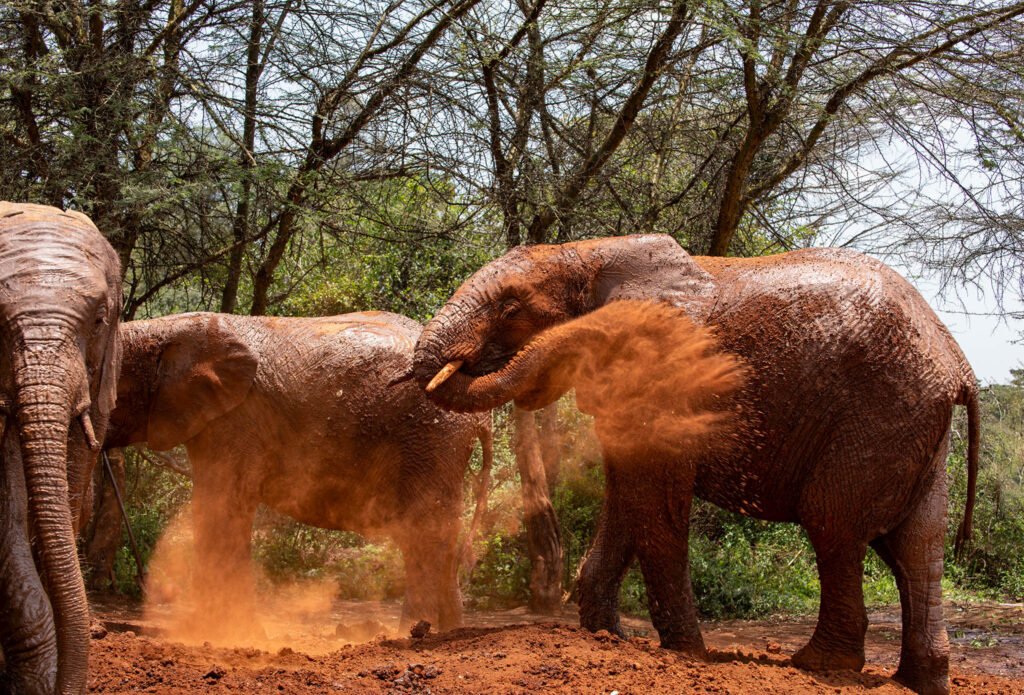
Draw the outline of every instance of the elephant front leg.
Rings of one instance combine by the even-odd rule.
[[[197,474],[193,494],[193,513],[195,540],[195,566],[193,578],[193,595],[196,611],[194,618],[196,625],[211,641],[231,641],[239,639],[263,639],[265,635],[256,615],[256,597],[251,555],[251,534],[256,505],[254,499],[227,492],[222,487],[205,484]]]
[[[630,525],[622,510],[623,502],[612,469],[607,469],[606,491],[595,537],[582,563],[577,581],[580,623],[582,627],[595,632],[603,629],[624,637],[619,618],[619,596],[622,580],[635,555],[634,540],[630,530]]]
[[[649,474],[636,481],[636,489],[642,490],[641,498],[647,502],[637,507],[634,517],[636,525],[637,552],[647,591],[651,620],[659,635],[664,648],[683,652],[696,658],[707,659],[707,651],[699,628],[697,610],[690,577],[688,538],[693,489],[692,475],[688,476],[678,469],[663,476]]]
[[[457,519],[438,528],[418,528],[415,537],[409,537],[405,531],[395,538],[402,552],[406,575],[406,594],[399,628],[404,629],[420,620],[428,620],[437,630],[444,631],[459,627],[462,622],[462,601],[458,583],[458,546],[459,524]]]
[[[864,641],[868,623],[863,596],[863,563],[866,551],[866,543],[855,539],[816,536],[812,534],[811,540],[815,550],[821,590],[818,622],[810,641],[792,657],[793,664],[799,668],[815,671],[826,670],[860,670],[865,663]]]
[[[0,646],[3,652],[3,666],[7,671],[0,670],[0,691],[41,695],[55,692],[58,660],[53,617],[48,599],[36,570],[27,536],[26,507],[24,484],[19,460],[15,466],[10,465],[11,457],[0,461],[0,484],[0,543]]]

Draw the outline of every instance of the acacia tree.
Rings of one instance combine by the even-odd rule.
[[[145,208],[164,191],[156,155],[161,135],[166,131],[180,87],[182,52],[185,46],[221,21],[229,21],[235,7],[228,5],[215,7],[198,1],[171,0],[158,3],[69,3],[57,9],[47,3],[13,2],[0,7],[0,49],[6,57],[0,84],[10,97],[3,102],[4,193],[11,198],[37,200],[60,206],[71,205],[85,210],[108,236],[127,268],[144,227]]]

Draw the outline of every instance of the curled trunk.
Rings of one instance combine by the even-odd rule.
[[[742,386],[748,370],[740,358],[720,350],[711,330],[696,325],[678,308],[665,304],[622,299],[540,333],[502,368],[477,378],[459,370],[429,396],[448,408],[459,410],[489,409],[509,400],[528,410],[546,406],[571,388],[575,388],[578,409],[595,416],[595,424],[606,453],[611,445],[635,451],[638,432],[643,432],[647,446],[678,454],[713,433],[719,434],[731,420],[727,397]]]
[[[28,349],[15,373],[18,408],[17,421],[24,468],[30,521],[38,541],[40,568],[53,609],[58,651],[57,691],[61,693],[81,693],[85,690],[88,658],[88,611],[86,595],[77,556],[69,498],[67,471],[67,447],[72,405],[68,387],[80,380],[69,378],[68,360],[55,357],[52,349]]]
[[[579,355],[577,347],[587,343],[591,329],[585,324],[570,322],[550,329],[540,334],[518,353],[502,369],[480,376],[473,376],[458,370],[429,396],[447,409],[463,412],[487,411],[511,400],[529,411],[547,405],[572,388],[575,362]],[[433,374],[424,379],[421,373],[418,377],[425,383]]]

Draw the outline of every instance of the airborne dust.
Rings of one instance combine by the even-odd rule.
[[[678,456],[688,448],[702,446],[712,439],[727,436],[730,422],[727,397],[743,383],[745,368],[737,357],[719,351],[712,331],[694,324],[679,308],[649,302],[619,301],[547,331],[561,333],[563,349],[554,351],[542,370],[540,390],[575,388],[578,407],[594,417],[595,428],[603,446],[627,454]],[[196,565],[191,525],[192,509],[187,505],[167,528],[156,547],[148,572],[145,609],[147,620],[160,624],[168,639],[193,644],[210,643],[217,646],[251,646],[272,650],[297,647],[303,631],[322,631],[338,588],[333,580],[323,579],[276,585],[257,575],[259,565],[246,556],[235,561],[222,557],[214,571],[206,575]],[[387,630],[370,615],[343,630],[346,641],[366,641]],[[324,651],[323,639],[304,643],[305,651]]]
[[[330,625],[332,602],[338,593],[337,582],[327,578],[306,579],[301,581],[274,583],[259,574],[259,563],[239,559],[232,568],[220,563],[216,569],[216,581],[204,581],[196,563],[192,522],[192,505],[185,505],[168,525],[157,544],[147,570],[144,612],[144,622],[159,626],[161,635],[171,641],[197,645],[205,643],[223,647],[254,647],[269,651],[297,649],[309,654],[322,654],[337,648],[340,642],[363,642],[391,632],[374,615],[356,616],[351,625]]]
[[[739,357],[720,351],[712,330],[694,324],[682,310],[666,304],[623,299],[549,330],[565,336],[566,349],[558,351],[561,356],[546,367],[544,377],[549,383],[575,387],[577,407],[595,418],[595,426],[603,446],[625,454],[656,454],[671,457],[728,436],[734,423],[728,397],[742,385],[748,370]]]

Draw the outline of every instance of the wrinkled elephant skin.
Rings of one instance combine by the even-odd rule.
[[[88,667],[88,607],[74,537],[87,509],[90,475],[116,394],[119,354],[117,328],[121,307],[120,268],[116,253],[86,216],[49,207],[0,202],[0,415],[0,636],[5,672],[0,674],[0,691],[33,694],[84,693]]]
[[[253,618],[250,540],[255,511],[261,503],[298,521],[318,527],[392,536],[402,551],[408,578],[403,621],[426,620],[445,629],[461,623],[461,603],[457,581],[457,549],[465,472],[477,437],[485,444],[485,459],[490,455],[490,416],[452,414],[429,402],[413,382],[388,384],[411,364],[413,347],[422,327],[410,319],[381,311],[320,318],[245,317],[202,312],[122,324],[124,356],[118,399],[106,445],[112,448],[142,441],[157,451],[185,444],[192,467],[197,586],[232,587],[230,600],[197,595],[206,625],[230,625]]]
[[[846,250],[810,249],[756,259],[691,257],[670,238],[653,234],[516,249],[474,273],[426,327],[417,344],[413,375],[424,386],[449,362],[460,366],[430,397],[458,411],[515,399],[538,388],[523,376],[524,354],[533,358],[546,345],[567,342],[546,338],[572,325],[569,321],[617,300],[652,300],[676,305],[697,323],[711,327],[724,350],[740,357],[749,366],[748,379],[730,401],[742,424],[731,440],[678,459],[638,463],[604,443],[607,482],[603,514],[579,581],[581,623],[590,629],[618,629],[617,600],[622,573],[637,556],[648,588],[652,619],[665,646],[701,655],[705,649],[697,623],[688,567],[688,519],[692,494],[729,509],[762,519],[802,524],[816,551],[821,584],[819,623],[809,643],[794,656],[794,664],[807,669],[862,668],[867,623],[862,592],[863,559],[870,543],[896,575],[903,612],[903,641],[897,679],[922,693],[948,692],[948,649],[940,598],[947,497],[945,463],[953,405],[968,405],[970,499],[977,468],[977,395],[974,375],[957,344],[917,291],[895,272],[874,259]],[[970,501],[961,534],[970,529]],[[639,445],[633,457],[646,456]]]

